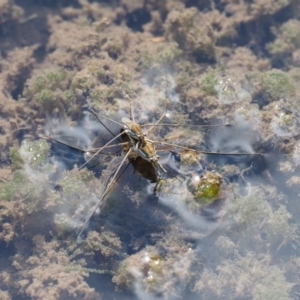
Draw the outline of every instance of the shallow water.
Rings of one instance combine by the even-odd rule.
[[[0,63],[1,168],[0,175],[0,299],[287,299],[297,299],[299,295],[299,170],[300,166],[299,127],[299,81],[300,9],[298,1],[209,1],[150,1],[146,5],[133,1],[62,1],[9,1],[0,8],[0,44],[2,57]],[[146,137],[158,142],[156,151],[166,172],[159,168],[163,179],[154,193],[155,183],[151,183],[129,164],[108,195],[100,199],[124,157],[121,144],[94,156],[88,149],[101,147],[120,133],[121,125],[99,116],[106,128],[88,113],[87,103],[102,115],[121,123],[122,117],[130,118],[130,99],[136,123],[143,125],[155,123],[164,113],[168,114],[163,123],[176,123],[184,126],[156,126]],[[143,176],[155,179],[159,173],[145,173],[151,165],[145,163]],[[79,239],[77,235],[97,205],[96,209]],[[205,129],[199,125],[219,125],[228,123],[232,125]],[[191,148],[199,152],[186,151],[170,144]],[[45,134],[62,142],[41,139]],[[152,126],[143,126],[144,133]]]

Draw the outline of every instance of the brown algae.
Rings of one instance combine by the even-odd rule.
[[[90,0],[34,1],[1,0],[0,5],[1,46],[0,73],[0,298],[7,299],[147,299],[151,298],[170,299],[296,299],[299,295],[299,174],[300,168],[299,123],[300,67],[299,32],[300,2],[296,0],[208,1],[117,1],[113,4]],[[199,127],[158,127],[149,135],[150,139],[164,139],[199,150],[246,152],[264,152],[260,157],[212,156],[174,151],[166,158],[157,146],[157,154],[170,163],[168,172],[154,195],[152,184],[138,173],[151,180],[158,178],[155,170],[145,171],[149,165],[136,163],[141,170],[128,169],[114,186],[112,192],[90,222],[86,239],[79,243],[75,243],[76,233],[99,198],[120,161],[120,156],[112,155],[92,170],[77,170],[83,160],[81,155],[61,146],[49,146],[48,142],[39,139],[39,135],[56,134],[66,141],[79,140],[81,146],[103,145],[112,135],[89,119],[85,111],[87,102],[101,114],[120,120],[128,111],[128,94],[135,102],[134,111],[140,124],[153,123],[166,111],[171,115],[168,123],[191,124],[221,124],[228,121],[233,125],[229,128],[200,132]],[[120,127],[108,124],[114,133],[119,133]],[[197,182],[191,183],[194,172],[199,175]]]

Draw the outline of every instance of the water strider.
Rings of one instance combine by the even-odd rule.
[[[155,183],[154,191],[156,191],[160,183],[162,177],[161,172],[168,174],[168,172],[159,160],[159,156],[157,155],[157,151],[167,151],[178,154],[177,149],[181,151],[188,151],[200,154],[227,155],[260,155],[260,153],[220,153],[204,151],[200,151],[183,146],[167,142],[170,139],[156,140],[148,138],[147,135],[159,126],[182,126],[182,124],[169,124],[161,122],[167,115],[163,114],[155,124],[145,124],[141,125],[135,122],[132,105],[132,101],[130,99],[130,118],[123,117],[120,123],[103,115],[98,114],[93,109],[89,109],[91,113],[113,137],[113,138],[100,148],[96,148],[84,150],[70,145],[50,136],[43,136],[43,138],[54,141],[67,146],[84,153],[93,154],[84,164],[79,167],[80,170],[93,160],[97,155],[102,154],[104,150],[119,146],[121,148],[114,153],[107,153],[106,159],[114,155],[119,155],[118,152],[123,152],[124,156],[108,182],[104,191],[98,200],[98,202],[87,217],[77,237],[79,239],[85,228],[97,209],[101,204],[103,200],[109,193],[114,183],[117,182],[127,168],[129,164],[132,164],[134,170],[150,181],[151,183]],[[120,126],[120,134],[114,134],[103,122],[103,118]],[[204,127],[208,127],[231,126],[228,124],[220,125],[204,125]],[[121,170],[126,161],[127,165]],[[96,164],[100,164],[101,161]]]

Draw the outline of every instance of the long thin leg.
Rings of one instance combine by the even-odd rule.
[[[84,153],[90,152],[92,153],[96,153],[98,152],[100,148],[94,148],[85,150],[75,147],[63,142],[56,139],[52,137],[48,136],[39,135],[41,138],[54,141],[58,143],[66,146],[70,148],[78,151]],[[110,148],[118,146],[122,146],[127,144],[127,142],[122,142],[124,143],[120,143],[112,145],[108,145],[104,148]]]
[[[99,165],[103,163],[113,156],[117,154],[114,153],[112,154],[110,154],[103,159],[101,160],[95,165],[91,167],[90,168],[90,169],[94,168]],[[53,187],[56,188],[61,185],[61,183],[67,180],[71,175],[73,171],[73,170],[68,174],[66,175],[68,176],[66,176],[58,183]]]
[[[123,164],[130,154],[132,150],[131,147],[124,157],[115,173],[110,181],[107,186],[105,190],[102,195],[98,201],[97,205],[94,208],[88,217],[79,233],[77,237],[77,240],[80,240],[80,237],[83,231],[93,215],[103,200],[110,190],[117,175]]]
[[[145,124],[139,125],[142,127],[153,126],[164,126],[181,127],[189,127],[189,126],[193,127],[210,128],[214,128],[228,126],[233,126],[229,123],[224,124],[208,125],[201,125],[187,124],[183,124],[167,123],[163,123],[159,124],[155,123],[156,124]]]
[[[39,137],[44,139],[54,141],[58,143],[68,147],[72,149],[76,150],[83,153],[89,152],[93,152],[93,148],[92,151],[86,150],[81,149],[70,145],[61,141],[58,140],[54,138],[49,136],[39,135]]]
[[[181,149],[186,150],[193,152],[205,154],[218,155],[235,155],[239,156],[252,155],[262,155],[265,153],[224,153],[218,152],[220,153],[215,152],[203,151],[195,150],[187,147],[181,146],[174,144],[162,142],[148,140],[151,142],[156,145],[164,145],[173,147]]]
[[[103,124],[98,117],[99,116],[100,116],[122,127],[124,126],[124,125],[110,118],[95,112],[95,111],[91,109],[91,111],[95,117],[96,117],[98,121],[100,121],[101,124]]]
[[[107,129],[107,131],[111,133],[111,135],[115,137],[115,134],[102,122],[98,116],[98,114],[91,108],[90,107],[90,111],[93,115],[102,125],[103,126]],[[114,120],[107,118],[105,119],[107,119],[115,123],[116,123]],[[106,118],[103,116],[102,116],[102,117]],[[118,124],[121,125],[118,123],[116,124]]]
[[[123,132],[122,132],[116,136],[107,143],[102,147],[93,155],[82,165],[80,166],[79,170],[81,169],[89,163],[96,155],[100,154],[101,151],[106,148],[109,144],[115,140],[123,134]]]
[[[124,149],[120,148],[119,150],[113,153],[109,153],[108,156],[98,162],[94,165],[88,168],[90,169],[94,168],[99,165],[106,161],[107,159],[113,156],[119,156],[121,155],[116,153],[123,151],[122,150]]]

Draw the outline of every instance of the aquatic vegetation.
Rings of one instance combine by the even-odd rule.
[[[87,91],[89,92],[89,102],[95,109],[99,109],[101,111],[112,111],[117,109],[116,104],[118,100],[123,98],[126,93],[130,94],[134,92],[134,87],[132,83],[132,77],[131,70],[121,63],[115,64],[111,58],[107,58],[99,61],[92,61],[86,68],[82,70],[81,75],[76,81],[83,81],[83,85],[73,85],[83,93]]]
[[[201,204],[208,205],[212,203],[216,200],[220,198],[222,194],[222,177],[220,174],[213,172],[206,172],[201,178],[197,175],[192,177],[190,181],[189,188],[194,196],[196,201],[200,202]]]
[[[281,104],[277,105],[278,109],[273,109],[274,111],[271,122],[271,127],[274,133],[278,136],[287,137],[296,135],[298,130],[298,123],[297,116],[291,111],[287,109],[280,108]]]
[[[32,168],[36,169],[44,164],[49,154],[49,146],[46,141],[42,140],[34,141],[30,142],[26,140],[22,142],[20,149],[15,147],[10,148],[10,157],[12,164],[13,170],[21,169],[24,165],[28,165]]]
[[[177,42],[180,48],[185,51],[186,54],[192,54],[198,61],[205,60],[215,60],[215,40],[210,27],[207,23],[203,15],[197,9],[193,8],[187,8],[180,11],[172,11],[168,16],[165,22],[165,36],[168,41],[173,41]]]
[[[143,51],[141,55],[142,59],[142,63],[143,69],[148,71],[152,69],[158,68],[159,69],[169,68],[173,66],[180,59],[182,55],[182,51],[181,51],[176,43],[169,43],[166,45],[153,45],[151,51],[147,50]]]
[[[89,275],[88,274],[75,268],[80,262],[72,263],[69,258],[65,250],[60,248],[59,244],[55,241],[50,242],[46,242],[44,237],[40,235],[36,235],[33,239],[34,247],[34,253],[29,257],[25,257],[18,254],[13,257],[13,264],[15,271],[15,276],[14,285],[18,288],[19,294],[34,299],[46,298],[51,300],[67,298],[78,299],[99,299],[99,294],[92,288],[90,288],[83,278]],[[12,288],[9,282],[7,288]],[[82,265],[85,265],[82,260]]]
[[[85,69],[80,72],[77,73],[72,79],[71,85],[70,87],[74,94],[76,90],[78,90],[82,93],[86,93],[87,92],[96,86],[97,82],[97,78],[93,76],[86,71],[86,69]]]
[[[218,84],[219,80],[217,75],[212,71],[203,77],[203,78],[201,82],[201,87],[205,94],[209,96],[217,96],[218,94],[218,92],[216,88]]]
[[[10,150],[10,157],[12,165],[12,169],[14,170],[22,168],[24,162],[18,148],[14,147],[11,147]]]
[[[20,19],[23,16],[24,12],[22,8],[14,3],[14,1],[8,0],[4,0],[0,5],[0,24],[2,24],[6,22],[9,22],[13,20],[16,21]]]
[[[292,155],[293,161],[296,166],[300,166],[300,147],[299,143],[296,143],[294,148],[293,151]]]
[[[267,199],[272,195],[273,197],[273,201],[282,201],[282,195],[276,193],[276,188],[266,186],[266,187],[262,189],[257,187],[251,189],[251,193],[243,197],[232,194],[231,199],[228,203],[227,209],[228,217],[232,219],[234,222],[232,226],[235,226],[247,228],[247,230],[239,236],[237,243],[241,249],[247,248],[245,249],[256,251],[265,249],[266,250],[275,246],[290,244],[295,242],[298,237],[298,226],[293,222],[291,222],[292,216],[283,204],[273,207]],[[263,239],[268,243],[261,244],[261,245],[250,242],[256,238]]]
[[[298,20],[292,19],[283,24],[279,29],[275,31],[276,38],[274,42],[267,44],[267,48],[270,53],[276,57],[281,56],[283,56],[282,57],[291,55],[294,51],[298,49],[300,45],[300,23]]]
[[[258,255],[252,252],[249,252],[244,256],[236,254],[232,259],[223,260],[216,270],[212,270],[206,267],[203,271],[200,278],[196,283],[194,289],[203,292],[204,299],[225,299],[223,298],[230,299],[238,297],[246,297],[257,300],[270,299],[281,299],[286,300],[290,299],[289,294],[292,284],[287,281],[284,270],[277,266],[272,265],[270,255],[264,254]]]
[[[19,149],[15,148],[11,148],[10,152],[13,170],[15,170],[10,181],[0,184],[0,194],[5,200],[9,201],[19,199],[24,201],[28,201],[26,208],[29,211],[34,210],[35,203],[37,204],[43,192],[43,186],[37,184],[38,180],[41,183],[47,181],[47,175],[51,169],[46,163],[49,153],[49,145],[43,140],[39,140],[31,142],[24,141]],[[43,176],[40,175],[44,172]]]
[[[180,152],[180,172],[186,173],[189,172],[189,174],[192,170],[197,171],[201,169],[202,169],[202,167],[200,163],[202,156],[201,158],[202,155],[198,153],[189,151],[184,151],[184,150]]]
[[[261,75],[262,92],[269,98],[268,101],[272,101],[281,99],[282,98],[287,98],[291,97],[295,95],[296,89],[295,85],[293,81],[289,76],[288,74],[280,70],[276,69],[272,69],[272,70],[265,72]]]
[[[89,255],[93,255],[98,257],[99,255],[100,254],[106,258],[106,259],[112,256],[121,254],[120,253],[121,247],[121,242],[119,237],[115,234],[113,232],[107,231],[103,228],[102,227],[101,233],[94,231],[89,232],[83,246],[83,251],[87,256]]]
[[[243,87],[241,83],[241,78],[236,78],[236,77],[232,75],[233,76],[224,76],[218,79],[217,85],[216,85],[215,89],[217,90],[219,102],[220,101],[223,103],[228,104],[237,102],[246,101],[251,102],[252,98],[250,93],[246,90]]]
[[[66,105],[70,105],[75,99],[74,94],[68,90],[69,81],[68,77],[69,75],[66,70],[60,69],[46,72],[42,75],[39,75],[32,80],[25,91],[25,96],[30,99],[32,99],[39,103],[39,107],[46,109],[50,109],[53,105],[60,106],[62,103]]]
[[[107,41],[103,47],[107,52],[111,58],[116,59],[121,55],[124,47],[123,42],[119,37],[110,37]]]
[[[116,1],[116,6],[100,1],[78,0],[76,5],[69,0],[28,2],[3,0],[0,6],[1,39],[0,84],[1,153],[0,192],[0,298],[6,299],[104,299],[130,297],[134,299],[296,299],[299,295],[299,210],[298,206],[300,153],[299,140],[299,44],[299,0],[209,1]],[[127,152],[136,146],[136,152],[130,158],[131,164],[118,181],[112,184],[112,191],[95,212],[81,240],[76,241],[76,236],[103,194],[122,158],[108,147],[98,161],[98,155],[86,166],[91,167],[100,161],[100,165],[90,170],[79,168],[83,160],[91,157],[93,153],[80,154],[60,144],[50,149],[45,141],[29,142],[44,133],[83,149],[104,145],[112,136],[85,111],[87,103],[101,114],[119,122],[125,114],[128,118],[129,97],[135,102],[133,110],[139,125],[156,122],[166,111],[170,117],[163,120],[176,126],[157,126],[146,138],[159,141],[151,151],[137,146],[144,139],[134,130],[128,131],[129,144],[119,151]],[[197,150],[222,151],[238,153],[263,152],[258,156],[216,156],[173,148],[166,143],[184,145]],[[159,174],[150,162],[153,154],[158,155],[167,172]],[[231,126],[200,131],[198,124],[223,124],[230,121]],[[104,120],[113,134],[118,134],[121,126]],[[158,181],[160,174],[164,177],[156,188],[148,181]],[[182,127],[176,123],[198,125]],[[21,140],[28,141],[18,147]]]
[[[113,278],[118,287],[124,289],[133,288],[139,297],[150,295],[162,295],[166,299],[179,296],[186,287],[193,274],[192,274],[191,270],[195,255],[194,251],[186,244],[179,240],[173,240],[166,238],[165,242],[161,242],[156,246],[149,246],[135,254],[131,255],[122,262],[116,274]],[[159,249],[164,250],[164,255],[160,254]]]

